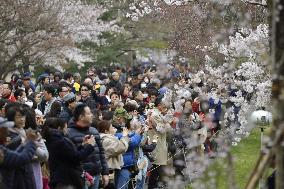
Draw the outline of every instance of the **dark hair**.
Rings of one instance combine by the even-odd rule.
[[[49,75],[45,74],[41,75],[38,77],[38,79],[37,83],[43,83],[46,78],[49,78]]]
[[[104,132],[109,131],[111,125],[110,121],[104,120],[102,120],[97,123],[97,127],[96,127],[100,134],[101,133],[106,133]]]
[[[62,78],[62,76],[61,72],[55,72],[54,75],[54,77],[59,77],[60,80]]]
[[[85,87],[89,90],[91,90],[91,88],[88,84],[84,83],[80,85],[80,89],[81,91],[82,87]]]
[[[57,92],[57,87],[53,85],[45,85],[44,88],[45,91],[47,91],[47,93],[51,94],[53,97],[56,96]]]
[[[73,74],[69,73],[65,73],[63,78],[65,79],[63,80],[71,79],[69,78],[73,77]]]
[[[117,89],[114,87],[110,87],[107,85],[106,93],[108,94],[108,92],[111,88],[113,91],[113,92],[117,92]]]
[[[2,109],[9,101],[10,100],[4,99],[0,99],[0,109]]]
[[[24,109],[22,104],[18,103],[15,103],[11,104],[11,106],[7,108],[6,117],[8,120],[9,121],[15,121],[15,117],[17,111],[18,112],[23,115],[25,116],[26,114],[26,110]]]
[[[18,79],[15,84],[14,86],[16,90],[17,89],[24,87],[23,86],[23,81],[20,79]]]
[[[105,120],[109,121],[113,119],[113,116],[114,112],[112,111],[104,111],[102,112],[103,120]]]
[[[49,74],[51,70],[49,69],[51,68],[45,68],[44,71],[46,74]]]
[[[21,77],[17,74],[16,73],[12,74],[11,78],[11,82],[17,82],[17,80]]]
[[[138,107],[137,109],[135,105],[130,103],[126,103],[123,108],[128,112],[133,112],[133,111],[138,109]]]
[[[7,84],[10,90],[14,89],[13,88],[12,84],[8,82],[4,82],[3,84]]]
[[[153,96],[158,96],[159,95],[159,91],[158,90],[154,88],[151,88],[148,90],[149,96],[155,95]]]
[[[131,123],[130,125],[131,119],[126,119],[125,122],[125,126],[127,129],[131,129]]]
[[[33,103],[32,108],[33,109],[37,109],[37,105],[35,101],[34,97],[31,96],[27,96],[27,99]]]
[[[113,95],[118,95],[116,96],[120,95],[115,91],[110,94],[110,99],[112,96]]]
[[[104,75],[100,74],[102,75],[99,75],[99,79],[102,80],[109,78],[108,77]]]
[[[62,104],[58,101],[54,101],[51,106],[50,111],[46,116],[47,117],[57,117],[59,116],[61,112],[61,108]]]
[[[74,121],[78,121],[80,116],[85,114],[85,107],[89,107],[85,104],[83,103],[78,104],[76,107],[75,107],[73,115],[74,115]]]
[[[155,99],[154,105],[155,103],[155,106],[158,106],[162,101],[163,97],[164,96],[160,95]]]
[[[60,80],[59,83],[59,91],[60,89],[60,88],[65,87],[69,88],[67,87],[72,88],[72,84],[71,86],[68,82],[67,84],[67,81],[63,80]]]
[[[49,139],[50,133],[50,129],[59,129],[57,128],[63,129],[65,127],[65,123],[66,123],[63,119],[52,117],[54,118],[47,118],[42,128],[42,133],[43,139],[44,137],[47,141]]]
[[[39,94],[41,93],[35,92],[34,92],[32,93],[29,95],[28,94],[28,99],[33,98],[31,99],[35,100],[35,97]]]
[[[92,110],[92,111],[94,119],[99,119],[99,116],[102,115],[102,111],[97,109],[96,109]]]
[[[62,90],[63,87],[69,88],[70,87],[64,80],[64,83],[59,83],[58,92],[62,92],[63,88]]]
[[[37,128],[36,119],[35,111],[29,107],[28,106],[24,106],[25,113],[26,117],[25,125],[25,129],[32,128],[34,130],[38,129]]]
[[[136,89],[132,91],[132,95],[134,99],[137,97],[140,91],[141,90]]]
[[[22,89],[18,89],[14,92],[14,96],[17,100],[18,98],[18,97],[22,96],[25,91]]]

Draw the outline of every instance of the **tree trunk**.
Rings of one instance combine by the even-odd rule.
[[[26,72],[30,72],[30,67],[29,69],[30,63],[30,61],[28,57],[24,57],[22,58],[23,68],[22,67],[21,72],[25,73]]]
[[[235,175],[234,170],[234,165],[232,153],[229,151],[227,155],[227,162],[228,160],[227,164],[228,163],[227,167],[228,165],[227,171],[228,177],[228,181],[229,189],[236,189]]]
[[[274,67],[274,71],[272,89],[272,97],[274,110],[273,115],[274,116],[273,125],[274,137],[277,132],[283,132],[281,126],[284,121],[284,7],[284,1],[273,0],[272,19],[272,39],[271,46],[272,60]],[[276,159],[276,189],[284,189],[284,151],[282,142],[278,143],[275,151]],[[282,140],[283,142],[283,137]]]

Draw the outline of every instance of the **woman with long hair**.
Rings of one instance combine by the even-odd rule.
[[[34,159],[33,157],[32,165],[31,163],[34,179],[36,185],[36,189],[42,189],[43,187],[43,179],[42,174],[41,163],[46,162],[47,162],[49,154],[47,148],[43,139],[39,133],[38,131],[38,139],[34,141],[36,145],[36,151]],[[40,129],[37,124],[36,119],[36,115],[34,110],[27,106],[25,107],[24,107],[26,114],[25,130],[30,128],[34,130],[40,130]]]

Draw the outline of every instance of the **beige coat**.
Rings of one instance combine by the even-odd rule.
[[[151,141],[153,140],[153,136],[157,134],[159,138],[155,149],[152,153],[154,158],[154,160],[153,164],[158,165],[167,165],[168,157],[168,147],[166,139],[167,139],[167,132],[171,130],[171,127],[169,123],[165,120],[163,116],[158,109],[154,109],[150,117],[150,123],[153,128],[154,129],[149,130],[148,133],[149,136]]]
[[[113,135],[111,134],[106,134],[100,133],[100,136],[102,141],[102,145],[105,151],[105,155],[108,165],[109,169],[121,169],[121,168],[123,164],[123,159],[122,154],[126,152],[128,148],[129,144],[129,138],[127,137],[122,137],[120,140]]]

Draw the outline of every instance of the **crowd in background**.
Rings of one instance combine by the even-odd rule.
[[[200,160],[206,155],[213,158],[215,147],[211,139],[220,128],[220,122],[222,115],[222,102],[208,96],[207,100],[200,97],[199,91],[193,91],[187,98],[183,98],[177,103],[172,102],[168,99],[169,91],[175,89],[174,84],[182,89],[185,85],[192,89],[196,87],[208,93],[213,89],[204,85],[204,81],[192,82],[192,71],[187,64],[175,64],[165,67],[162,76],[155,65],[148,66],[142,65],[124,68],[119,66],[104,68],[89,68],[84,78],[78,73],[66,73],[46,71],[36,78],[36,83],[32,82],[30,72],[22,75],[13,74],[10,81],[0,81],[0,188],[16,189],[82,189],[113,188],[117,189],[134,188],[138,189],[149,188],[165,188],[167,178],[179,176],[183,180],[186,166],[185,154],[189,151],[195,151]],[[167,166],[172,166],[175,173],[171,174],[166,171]],[[224,91],[218,91],[219,96],[224,95]]]

